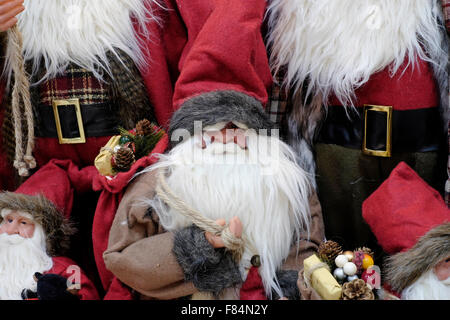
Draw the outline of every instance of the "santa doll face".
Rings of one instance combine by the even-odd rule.
[[[439,281],[445,281],[450,278],[450,256],[443,260],[438,264],[436,266],[434,269],[434,271]]]
[[[5,215],[3,221],[0,226],[0,234],[7,233],[8,235],[12,235],[17,234],[24,238],[29,238],[33,237],[35,226],[34,222],[29,218],[24,215],[19,213],[15,211],[11,211],[11,212]]]
[[[53,263],[51,257],[47,255],[46,248],[46,236],[43,227],[37,222],[32,220],[32,216],[27,213],[4,209],[0,212],[3,220],[0,226],[0,251],[2,254],[2,259],[0,259],[0,285],[0,300],[20,300],[22,290],[27,289],[36,290],[36,282],[33,278],[34,273],[38,272],[43,273],[51,269]]]

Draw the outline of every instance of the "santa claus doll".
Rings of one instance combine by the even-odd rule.
[[[290,299],[299,298],[296,282],[304,258],[317,251],[317,247],[323,237],[323,230],[320,206],[315,195],[309,188],[309,181],[304,171],[296,164],[292,150],[277,138],[259,136],[243,129],[242,136],[248,136],[246,147],[242,147],[231,140],[227,143],[217,139],[210,143],[210,132],[200,136],[194,137],[178,145],[160,159],[158,163],[147,169],[130,184],[121,202],[111,229],[108,248],[104,254],[105,265],[117,278],[143,296],[161,299],[172,299],[192,295],[198,299],[197,292],[210,293],[214,298],[231,299],[260,299],[286,297]]]
[[[26,0],[22,1],[1,1],[0,12],[2,33],[2,87],[0,115],[1,130],[0,155],[1,189],[14,189],[18,182],[13,170],[13,164],[19,176],[27,177],[35,167],[39,168],[52,159],[71,159],[79,168],[92,165],[99,151],[118,130],[119,125],[131,130],[138,121],[144,118],[155,121],[153,110],[142,74],[148,65],[149,57],[146,43],[150,41],[146,24],[154,20],[150,0],[114,1],[87,1]]]
[[[283,89],[289,90],[290,98],[287,108],[286,126],[289,143],[296,149],[299,160],[304,168],[316,176],[317,191],[323,208],[326,236],[348,247],[368,246],[381,253],[374,237],[361,215],[361,203],[385,180],[400,161],[405,161],[417,171],[420,176],[437,189],[443,192],[447,151],[447,128],[449,111],[448,40],[443,18],[441,2],[437,0],[271,0],[269,5],[268,20],[269,27],[268,42],[272,69]]]
[[[432,188],[413,170],[405,163],[400,163],[385,182],[363,203],[363,216],[376,236],[379,243],[389,256],[383,265],[383,279],[385,283],[385,293],[384,298],[398,297],[406,300],[450,300],[450,212],[440,194]]]
[[[4,192],[0,194],[0,248],[1,252],[0,267],[0,300],[17,300],[35,298],[42,300],[64,300],[71,299],[94,300],[100,299],[95,286],[78,265],[72,260],[64,255],[68,252],[70,245],[70,238],[74,235],[75,230],[67,218],[71,208],[71,189],[69,180],[64,170],[55,171],[47,166],[26,182],[15,192]],[[58,180],[58,191],[47,188],[48,184],[45,178],[53,174],[53,178]]]
[[[108,247],[103,256],[107,268],[141,299],[175,299],[180,297],[234,299],[298,298],[297,277],[304,258],[315,252],[324,236],[320,205],[310,185],[307,173],[298,166],[292,149],[280,140],[275,126],[264,109],[267,102],[267,91],[272,81],[261,30],[266,5],[266,1],[252,0],[248,1],[192,1],[178,2],[172,13],[180,12],[180,15],[168,15],[162,23],[163,31],[170,33],[173,27],[182,22],[190,32],[186,43],[182,48],[179,68],[180,72],[174,91],[174,113],[170,120],[169,133],[172,149],[159,157],[159,161],[132,180],[121,201],[110,232]]]

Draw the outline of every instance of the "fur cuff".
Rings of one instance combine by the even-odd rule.
[[[184,102],[180,109],[175,112],[171,120],[169,134],[172,137],[176,140],[178,137],[171,135],[178,129],[185,129],[189,131],[192,137],[194,133],[194,122],[201,120],[202,128],[221,122],[237,121],[247,125],[249,129],[265,129],[269,130],[274,128],[274,124],[269,118],[259,101],[248,95],[235,91],[215,91],[196,96]],[[171,142],[173,146],[182,141],[172,141]]]
[[[224,289],[236,286],[242,282],[241,276],[237,265],[233,260],[231,254],[223,249],[214,249],[206,239],[203,231],[195,225],[175,232],[173,252],[177,260],[184,272],[186,281],[192,281],[195,286],[199,291],[210,292],[217,295]]]
[[[279,283],[284,296],[290,300],[300,300],[300,294],[299,289],[297,284],[298,276],[298,271],[292,270],[281,270],[276,273],[277,279]],[[272,293],[273,300],[277,300],[281,298],[274,290]]]
[[[428,271],[450,254],[450,222],[436,227],[420,238],[416,245],[407,251],[396,254],[387,258],[384,268],[385,272],[385,279],[394,291],[401,292],[407,287],[411,285],[422,275]]]

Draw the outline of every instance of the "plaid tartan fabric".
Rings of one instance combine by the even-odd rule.
[[[43,82],[31,88],[31,98],[36,113],[36,106],[43,104],[51,107],[53,100],[79,99],[81,105],[95,105],[109,102],[114,110],[120,125],[128,129],[133,128],[138,121],[145,118],[156,123],[152,107],[150,103],[144,83],[139,71],[131,58],[124,54],[120,54],[120,62],[114,54],[109,54],[108,57],[111,68],[112,77],[104,74],[104,82],[94,77],[93,73],[74,64],[70,64],[64,73],[57,77]],[[14,127],[11,110],[11,91],[1,104],[5,111],[5,119],[2,127],[4,146],[10,160],[14,159],[15,149]],[[32,81],[35,82],[45,74],[45,70],[41,69]],[[29,63],[27,68],[29,75],[32,67]],[[24,130],[23,134],[26,135],[26,126],[23,125]],[[36,125],[40,120],[35,116]]]
[[[268,105],[266,109],[270,119],[272,121],[276,124],[276,127],[280,128],[280,137],[285,138],[287,131],[287,114],[292,107],[292,101],[290,91],[285,89],[282,85],[284,77],[284,73],[280,72],[275,78],[272,86],[269,92],[269,96]]]
[[[79,99],[81,105],[89,105],[93,104],[104,103],[110,100],[109,87],[106,83],[100,81],[94,77],[92,73],[71,63],[62,75],[46,81],[39,85],[39,100],[33,102],[50,106],[54,100]]]
[[[119,105],[119,117],[124,127],[130,129],[134,127],[136,123],[144,118],[152,122],[157,123],[144,82],[139,71],[134,62],[129,56],[123,53],[119,52],[120,61],[110,52],[108,56],[110,63],[111,71],[113,79],[111,89],[116,104]]]
[[[81,105],[93,105],[109,102],[117,111],[117,116],[120,121],[120,125],[130,129],[140,120],[146,118],[152,122],[156,122],[143,80],[133,60],[126,54],[119,52],[120,61],[115,54],[108,52],[107,56],[109,61],[111,76],[104,74],[104,81],[95,78],[92,72],[85,70],[74,64],[70,64],[64,73],[60,76],[42,83],[39,87],[39,93],[38,100],[33,99],[34,104],[43,104],[51,106],[54,99],[65,99],[78,98]],[[33,93],[33,97],[37,97],[37,93]]]

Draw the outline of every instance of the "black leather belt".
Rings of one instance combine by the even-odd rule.
[[[36,130],[36,136],[58,138],[61,144],[67,144],[84,143],[86,137],[100,137],[118,134],[118,122],[110,103],[106,103],[89,105],[80,105],[77,98],[67,100],[57,100],[53,102],[53,106],[41,105],[37,108],[38,119],[39,119]]]
[[[329,106],[327,117],[320,130],[318,141],[323,143],[334,144],[355,149],[360,149],[366,154],[376,156],[389,157],[392,152],[424,152],[437,151],[441,145],[443,134],[442,123],[438,108],[430,108],[404,111],[394,110],[390,107],[368,105],[364,108],[348,109],[348,115],[343,106]]]

